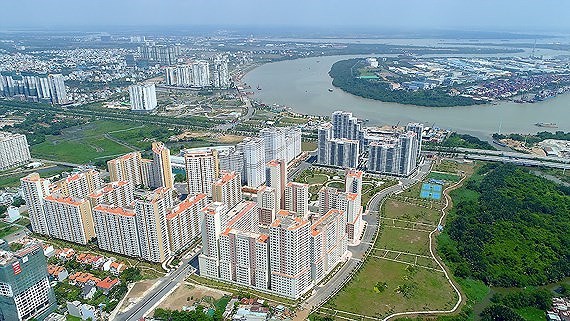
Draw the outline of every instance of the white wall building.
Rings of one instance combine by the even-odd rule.
[[[28,143],[25,135],[19,134],[15,134],[7,132],[0,132],[0,170],[5,170],[14,167],[20,166],[28,163],[31,158]]]
[[[146,84],[137,84],[129,86],[129,95],[131,106],[131,111],[149,111],[154,110],[157,106],[156,91],[155,84],[151,83]]]

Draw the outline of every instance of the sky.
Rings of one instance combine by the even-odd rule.
[[[18,0],[0,0],[0,29],[69,27],[158,26],[224,26],[285,27],[290,26],[314,28],[335,28],[352,27],[406,29],[414,30],[433,29],[511,31],[517,32],[542,31],[570,31],[570,0],[362,0],[211,0]]]

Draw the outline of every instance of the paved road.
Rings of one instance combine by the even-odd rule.
[[[140,301],[127,311],[118,314],[113,320],[124,321],[133,321],[138,320],[151,310],[153,306],[166,296],[168,292],[172,290],[178,283],[184,281],[194,268],[190,265],[190,261],[196,257],[201,252],[199,251],[189,258],[184,258],[182,261],[183,264],[175,270],[171,271],[157,281],[159,284],[155,288],[155,289],[145,295]]]

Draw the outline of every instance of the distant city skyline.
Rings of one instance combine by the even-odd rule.
[[[405,29],[410,30],[441,29],[528,32],[548,31],[557,32],[570,31],[570,21],[566,18],[570,8],[570,1],[558,0],[535,1],[529,0],[482,0],[478,1],[460,0],[409,0],[404,2],[364,0],[360,1],[323,0],[307,1],[294,0],[284,2],[253,0],[240,1],[222,0],[216,1],[194,0],[189,1],[175,0],[152,1],[148,0],[106,0],[92,1],[58,0],[50,1],[32,0],[17,4],[4,0],[0,0],[3,9],[0,13],[0,30],[28,29],[41,28],[67,29],[79,28],[108,29],[119,26],[126,27],[140,26],[155,27],[196,26],[254,27],[265,26],[273,27],[338,28],[348,28]]]

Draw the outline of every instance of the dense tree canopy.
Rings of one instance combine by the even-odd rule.
[[[567,190],[552,182],[534,175],[527,170],[510,165],[497,165],[491,164],[483,167],[460,189],[453,192],[454,208],[448,220],[445,234],[440,237],[439,248],[442,256],[460,277],[472,277],[482,280],[489,285],[509,287],[522,287],[530,285],[541,285],[560,280],[570,275],[570,205],[570,195]]]

